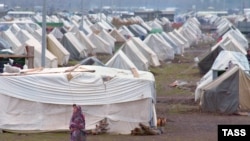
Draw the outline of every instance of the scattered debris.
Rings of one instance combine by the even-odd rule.
[[[106,132],[109,130],[108,125],[109,125],[107,121],[107,118],[105,118],[99,122],[99,125],[96,125],[96,128],[92,130],[88,130],[87,133],[88,134],[96,135],[108,133]]]
[[[133,130],[131,130],[131,135],[158,135],[163,134],[163,129],[162,127],[156,128],[147,126],[141,123],[139,123],[139,126],[141,127],[137,127]]]
[[[167,122],[167,119],[164,117],[158,117],[157,120],[157,126],[160,127],[165,126]]]
[[[236,115],[246,116],[250,116],[250,113],[248,112],[237,112]]]
[[[172,83],[168,85],[172,87],[173,87],[187,85],[188,83],[189,82],[178,80],[177,80]]]

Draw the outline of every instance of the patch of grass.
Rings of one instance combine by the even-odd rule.
[[[199,71],[197,67],[196,67],[194,63],[170,63],[168,64],[164,64],[160,67],[156,68],[151,68],[150,72],[151,71],[154,75],[155,77],[157,96],[175,95],[186,94],[190,95],[194,93],[189,90],[190,89],[182,89],[178,87],[174,87],[168,86],[177,80],[184,81],[188,83],[189,84],[196,84],[196,83],[200,78]]]
[[[79,63],[79,61],[75,60],[69,60],[69,61],[67,65],[68,66],[73,66]]]
[[[63,132],[61,133],[43,133],[25,134],[20,134],[8,133],[4,133],[0,134],[0,141],[67,141],[71,140],[68,138],[70,137],[68,132]],[[155,140],[155,136],[147,136],[145,139],[145,136],[140,136],[122,135],[115,135],[103,134],[101,135],[88,135],[87,138],[88,141],[133,141],[142,141],[140,140],[147,141],[153,141]]]
[[[5,139],[2,141],[68,141],[69,139],[69,134],[65,132],[60,132],[62,133],[33,133],[25,134],[9,133],[4,133],[0,134],[0,140],[3,139]]]
[[[198,109],[197,106],[193,106],[180,104],[176,103],[178,104],[171,104],[173,105],[169,106],[168,113],[183,113],[193,111]]]
[[[170,95],[190,95],[194,93],[189,90],[176,87],[173,88],[168,90],[169,91],[165,94]]]

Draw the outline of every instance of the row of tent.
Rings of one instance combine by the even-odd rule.
[[[25,53],[24,46],[35,46],[35,68],[30,70],[24,71],[22,75],[12,74],[1,74],[0,81],[2,85],[0,93],[1,112],[0,119],[0,128],[4,130],[15,132],[43,132],[68,130],[68,124],[70,117],[72,104],[75,103],[83,107],[83,111],[86,116],[86,130],[94,129],[97,124],[105,118],[109,121],[109,133],[124,134],[128,134],[141,123],[152,126],[156,126],[157,116],[155,107],[156,101],[155,80],[153,74],[147,70],[151,66],[158,67],[161,62],[174,59],[175,55],[182,55],[187,48],[197,43],[204,35],[199,28],[199,21],[194,17],[189,19],[178,29],[168,32],[157,32],[151,33],[152,29],[160,29],[166,20],[156,20],[149,22],[144,22],[137,17],[133,19],[138,23],[132,26],[123,26],[118,29],[114,28],[111,24],[104,20],[93,23],[86,19],[81,23],[81,18],[74,15],[71,20],[63,20],[64,24],[64,28],[54,28],[47,36],[46,64],[46,68],[38,69],[41,56],[41,28],[32,22],[29,23],[25,22],[8,23],[8,29],[1,32],[1,38],[9,42],[15,53]],[[102,53],[111,55],[111,57],[106,63],[102,62],[94,56],[98,53]],[[70,59],[78,60],[81,64],[73,67],[59,67],[57,66],[67,64]],[[114,46],[115,42],[121,42],[122,44],[118,49]]]
[[[250,98],[248,86],[250,82],[249,69],[249,63],[246,57],[247,52],[248,48],[248,41],[244,35],[231,23],[225,18],[213,16],[208,20],[217,27],[216,33],[217,43],[202,57],[198,63],[198,67],[200,71],[203,76],[198,83],[195,92],[195,101],[198,101],[200,106],[203,111],[216,112],[229,114],[236,113],[241,111],[250,109]]]
[[[47,44],[45,66],[51,68],[67,65],[69,60],[77,60],[79,61],[98,54],[107,54],[115,57],[120,55],[114,55],[117,50],[116,42],[122,44],[119,50],[122,50],[125,54],[134,64],[137,69],[147,71],[150,66],[156,67],[160,65],[160,62],[164,62],[168,60],[173,60],[176,55],[183,55],[185,49],[191,46],[197,42],[203,34],[199,28],[199,23],[196,18],[191,18],[179,29],[174,29],[173,31],[169,32],[149,33],[154,29],[159,29],[163,30],[163,26],[168,20],[164,19],[160,20],[156,20],[149,22],[144,22],[139,17],[135,17],[142,23],[125,26],[125,25],[117,29],[108,22],[104,20],[99,21],[92,24],[88,18],[81,19],[79,16],[73,15],[75,16],[70,17],[70,22],[64,18],[61,19],[64,24],[63,28],[55,28],[47,34]],[[4,40],[9,43],[9,47],[17,54],[21,54],[25,53],[25,46],[35,46],[34,63],[34,67],[41,67],[41,55],[42,29],[35,23],[29,20],[29,21],[4,22],[0,24],[8,25],[7,29],[1,32],[0,37]],[[110,62],[107,66],[112,67]],[[142,41],[141,36],[145,36]],[[118,54],[122,51],[119,51]]]
[[[86,129],[91,130],[95,128],[101,120],[107,119],[109,126],[108,133],[123,134],[128,134],[141,123],[153,127],[157,127],[156,100],[156,93],[154,76],[151,72],[147,71],[150,66],[158,67],[162,61],[174,59],[176,54],[182,54],[185,48],[198,40],[197,35],[201,31],[196,31],[198,26],[197,20],[192,19],[182,28],[169,33],[164,32],[147,34],[144,39],[131,34],[133,31],[126,26],[116,29],[109,25],[104,21],[92,23],[85,19],[82,27],[80,27],[79,21],[69,22],[64,21],[65,25],[63,28],[55,28],[47,34],[46,68],[40,68],[42,31],[40,27],[33,22],[20,21],[12,22],[6,22],[7,28],[1,32],[0,37],[10,44],[9,49],[11,49],[17,54],[21,54],[25,53],[25,46],[34,46],[35,52],[34,65],[34,69],[23,70],[21,75],[18,74],[2,73],[0,77],[0,81],[2,85],[0,93],[0,129],[5,131],[26,133],[35,132],[64,131],[68,131],[68,124],[72,111],[72,104],[77,104],[81,106],[86,117]],[[97,60],[95,56],[99,52],[113,56],[105,63]],[[79,65],[71,67],[58,67],[58,65],[66,65],[70,59],[80,61]],[[116,51],[115,42],[119,42],[123,44]],[[185,37],[183,33],[190,33],[194,36]],[[155,25],[160,25],[156,21],[154,21]],[[89,56],[91,59],[87,60]]]

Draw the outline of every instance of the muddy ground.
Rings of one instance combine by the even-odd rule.
[[[250,124],[250,116],[231,115],[227,115],[219,113],[210,113],[202,111],[199,106],[199,103],[194,101],[194,95],[170,95],[166,96],[157,97],[157,103],[156,107],[158,116],[167,117],[167,122],[164,134],[160,135],[166,137],[165,139],[159,137],[159,140],[180,141],[217,141],[217,129],[219,124]],[[208,51],[210,47],[206,46],[207,47],[197,47],[186,49],[185,56],[189,56],[190,59],[180,59],[176,61],[172,63],[189,63],[192,67],[193,63],[192,57],[193,58],[196,56],[202,56]],[[195,82],[194,84],[189,84],[188,88],[194,93],[196,86]],[[167,86],[166,91],[172,89],[171,87]],[[192,69],[199,69],[197,67]]]

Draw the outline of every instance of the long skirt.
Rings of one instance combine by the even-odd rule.
[[[70,137],[70,141],[86,141],[86,133],[84,131],[80,130],[75,130],[71,132]]]

